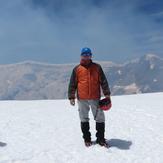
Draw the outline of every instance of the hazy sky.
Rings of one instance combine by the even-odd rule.
[[[89,47],[93,50],[94,59],[99,60],[110,60],[116,62],[123,62],[129,59],[135,58],[149,53],[153,53],[163,57],[163,0],[0,0],[0,64],[20,62],[26,60],[32,60],[53,63],[70,63],[79,61],[80,51],[82,47]]]

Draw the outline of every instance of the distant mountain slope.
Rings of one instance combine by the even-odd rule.
[[[112,87],[112,90],[113,94],[124,94],[139,93],[158,92],[163,91],[163,59],[159,58],[158,56],[149,54],[142,57],[136,60],[130,61],[124,64],[120,67],[113,67],[108,71],[106,72],[109,79],[110,79],[110,83]]]
[[[79,63],[67,64],[48,64],[31,61],[26,61],[21,63],[5,65],[0,65],[0,100],[12,100],[17,99],[21,100],[42,99],[60,99],[67,98],[67,91],[70,75],[74,66]],[[123,64],[118,64],[108,61],[94,61],[101,64],[108,79],[112,93],[112,95],[130,94],[137,93],[158,92],[163,91],[163,59],[155,55],[149,54],[142,57],[128,62]]]

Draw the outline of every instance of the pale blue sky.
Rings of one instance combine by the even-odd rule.
[[[81,48],[86,46],[92,48],[94,60],[110,60],[116,62],[123,62],[129,59],[136,58],[149,53],[153,53],[163,57],[163,0],[113,0],[115,1],[107,0],[13,0],[0,0],[0,64],[20,62],[26,60],[31,60],[52,63],[67,63],[78,62]]]

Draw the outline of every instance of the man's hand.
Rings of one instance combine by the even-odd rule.
[[[75,99],[70,99],[70,103],[73,107],[75,104]]]

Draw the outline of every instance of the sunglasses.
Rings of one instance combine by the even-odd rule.
[[[92,56],[92,54],[90,53],[82,53],[81,56]]]

